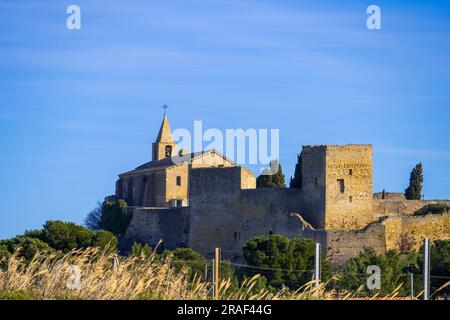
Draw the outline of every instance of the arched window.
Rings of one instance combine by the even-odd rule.
[[[171,157],[172,153],[172,146],[168,145],[169,146],[165,146],[165,157]]]
[[[181,176],[177,176],[176,179],[176,184],[177,186],[181,186]]]

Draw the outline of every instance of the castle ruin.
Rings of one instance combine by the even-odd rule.
[[[120,245],[126,250],[136,241],[154,246],[161,241],[164,248],[189,247],[208,258],[212,256],[214,247],[221,247],[223,258],[238,262],[243,260],[242,248],[248,240],[258,235],[280,234],[289,237],[307,237],[321,243],[329,258],[336,264],[341,264],[349,258],[357,255],[367,246],[381,253],[389,249],[404,250],[417,249],[424,237],[432,239],[450,239],[450,214],[413,215],[430,204],[439,203],[450,205],[450,201],[435,201],[407,200],[396,194],[383,199],[372,191],[372,145],[334,145],[304,146],[301,153],[301,188],[256,188],[256,179],[253,173],[214,150],[184,154],[178,151],[172,137],[167,117],[165,115],[152,151],[152,161],[120,175],[116,185],[115,198],[124,199],[134,214]]]

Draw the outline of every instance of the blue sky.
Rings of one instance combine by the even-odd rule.
[[[193,120],[202,120],[204,128],[280,128],[280,160],[288,180],[302,145],[319,144],[371,143],[374,147],[374,190],[402,191],[407,187],[410,169],[421,160],[424,165],[424,193],[426,198],[450,198],[450,3],[446,1],[320,1],[257,0],[252,1],[198,0],[168,1],[31,1],[1,0],[0,6],[0,182],[1,211],[0,238],[22,233],[26,229],[38,228],[47,220],[58,219],[80,223],[96,202],[113,193],[117,175],[151,159],[151,146],[162,119],[162,104],[168,103],[171,128],[193,128]],[[366,27],[366,9],[369,4],[379,4],[382,14],[382,30],[369,31]],[[66,9],[69,4],[79,4],[82,15],[82,30],[66,30]]]

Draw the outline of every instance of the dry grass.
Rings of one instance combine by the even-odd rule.
[[[95,249],[82,250],[75,250],[63,255],[59,253],[50,255],[37,254],[32,261],[26,264],[15,255],[9,257],[7,269],[0,270],[0,298],[37,299],[93,299],[97,300],[110,299],[122,300],[133,299],[211,299],[211,283],[203,281],[200,277],[196,276],[190,279],[187,268],[178,271],[172,267],[169,259],[162,260],[155,254],[145,257],[121,257],[118,264],[114,265],[114,254],[101,252]],[[220,284],[220,299],[250,300],[313,299],[355,299],[357,293],[351,293],[337,295],[333,290],[325,290],[325,283],[316,286],[314,282],[310,282],[295,291],[285,289],[275,293],[265,290],[253,290],[260,275],[256,275],[250,279],[243,281],[239,288],[233,288],[231,279],[222,280]],[[396,299],[399,287],[391,295],[383,297],[373,297],[377,299]],[[77,270],[80,270],[80,281],[77,286],[76,278]]]

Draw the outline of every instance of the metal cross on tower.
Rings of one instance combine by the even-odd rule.
[[[168,107],[165,103],[163,106],[164,112],[165,114],[167,111]]]

